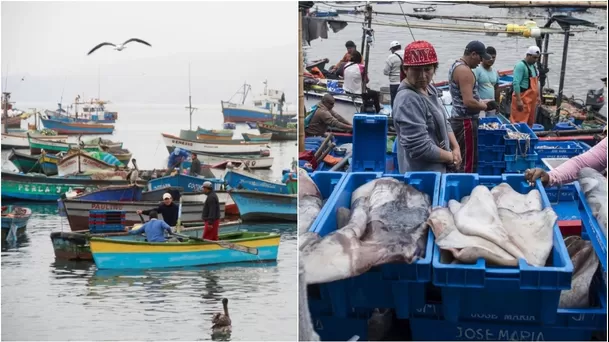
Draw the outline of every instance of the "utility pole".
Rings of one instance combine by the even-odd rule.
[[[10,93],[8,92],[3,92],[3,98],[2,102],[3,110],[3,118],[5,122],[4,121],[3,129],[3,133],[7,134],[8,118],[8,110],[10,97]]]
[[[199,108],[192,107],[191,96],[191,64],[189,63],[188,71],[189,73],[189,106],[185,108],[189,109],[189,119],[190,121],[189,130],[193,131],[192,130],[192,113]]]
[[[372,7],[368,2],[366,5],[366,12],[367,28],[364,28],[363,41],[366,42],[365,46],[364,69],[363,73],[364,77],[367,75],[370,51],[370,47],[372,36],[371,37],[372,31],[371,27],[372,21]],[[367,86],[365,82],[362,82],[362,94],[365,94],[367,91]],[[361,52],[364,53],[364,51]]]

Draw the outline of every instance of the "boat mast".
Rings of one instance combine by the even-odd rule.
[[[298,105],[298,144],[299,152],[305,152],[305,125],[304,121],[305,117],[304,84],[303,66],[304,60],[302,42],[302,21],[307,9],[305,3],[306,2],[299,2],[298,29],[298,47],[299,53],[298,68]]]
[[[100,100],[100,67],[98,64],[98,95],[97,99]]]
[[[3,104],[2,102],[3,108],[3,117],[5,121],[3,127],[3,133],[7,134],[8,116],[8,108],[10,97],[10,93],[8,92],[3,92]]]
[[[367,75],[369,59],[370,50],[371,36],[372,28],[371,30],[372,16],[372,7],[368,1],[366,7],[366,13],[367,25],[368,27],[363,29],[363,38],[362,42],[367,44],[362,44],[363,47],[365,47],[364,68],[363,75]],[[362,81],[362,94],[366,93],[367,91],[366,83]],[[361,52],[364,53],[364,51]]]
[[[189,61],[188,69],[189,75],[188,79],[189,91],[189,105],[185,108],[189,109],[189,117],[190,121],[189,130],[193,131],[192,130],[192,113],[199,108],[192,107],[191,96],[191,64]]]

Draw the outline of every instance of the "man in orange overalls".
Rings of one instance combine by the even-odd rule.
[[[539,103],[539,96],[540,92],[539,85],[539,73],[535,65],[541,55],[539,47],[535,46],[530,46],[527,50],[525,58],[517,63],[514,68],[513,77],[513,90],[511,106],[510,121],[513,123],[527,123],[531,128],[534,124],[537,107]]]

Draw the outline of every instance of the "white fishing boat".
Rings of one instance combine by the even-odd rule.
[[[2,149],[28,149],[30,146],[26,132],[27,131],[19,132],[9,132],[7,133],[2,133],[1,140],[1,145]],[[31,132],[30,135],[41,141],[50,142],[54,141],[63,143],[67,143],[68,136],[64,135],[49,136]]]
[[[81,151],[77,151],[62,158],[57,164],[59,176],[70,175],[80,173],[84,173],[96,171],[114,171],[118,169],[116,166],[94,158],[90,156],[86,153]]]
[[[194,140],[183,139],[177,136],[164,133],[161,133],[165,144],[170,154],[176,148],[181,148],[192,152],[213,155],[259,155],[261,151],[268,148],[267,143],[265,142],[250,142],[242,140],[214,141],[213,143]]]

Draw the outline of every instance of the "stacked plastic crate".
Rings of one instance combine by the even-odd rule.
[[[92,233],[98,233],[121,232],[125,230],[126,216],[126,211],[108,210],[91,210],[89,213],[89,231]]]
[[[544,164],[542,159],[571,158],[581,154],[587,151],[591,148],[588,144],[577,141],[539,141],[535,147],[535,151],[539,157],[536,166],[548,170],[547,166]]]
[[[526,123],[516,123],[503,125],[507,132],[504,138],[505,144],[505,173],[522,173],[527,169],[535,167],[539,159],[538,155],[535,151],[535,147],[538,142],[538,138],[531,128]],[[518,137],[509,137],[510,132],[514,133]]]
[[[505,153],[505,144],[504,137],[506,133],[506,129],[502,127],[501,119],[490,117],[492,118],[481,118],[479,127],[478,128],[478,155],[479,159],[478,168],[478,173],[482,175],[499,175],[504,171],[505,167],[504,155]]]

